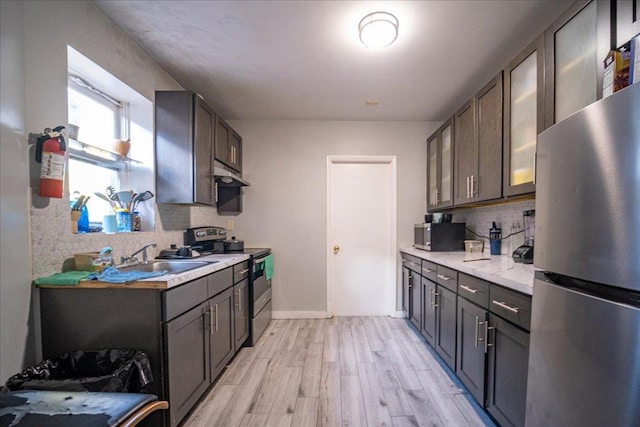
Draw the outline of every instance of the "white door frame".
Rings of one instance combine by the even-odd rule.
[[[396,249],[397,245],[397,156],[391,155],[329,155],[327,159],[327,227],[326,243],[327,265],[327,311],[328,317],[333,317],[333,315],[330,298],[332,294],[334,263],[333,248],[334,242],[331,241],[333,234],[333,225],[332,221],[333,203],[331,191],[333,182],[332,169],[332,165],[341,163],[354,164],[387,164],[391,166],[391,204],[390,229],[391,243],[388,249],[388,258],[390,277],[388,286],[393,288],[393,301],[389,301],[389,315],[392,316],[396,313],[397,300],[397,287],[396,283],[397,275]]]

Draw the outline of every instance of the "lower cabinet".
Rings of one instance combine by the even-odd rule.
[[[449,367],[455,371],[456,365],[456,294],[443,286],[438,285],[436,293],[436,343],[435,350]]]
[[[485,329],[488,315],[488,311],[468,301],[460,296],[458,296],[457,323],[457,352],[456,371],[459,378],[475,398],[477,402],[483,405],[485,400],[485,371],[487,346]]]
[[[209,330],[206,320],[209,314],[208,304],[204,303],[185,313],[165,324],[164,328],[166,347],[166,354],[168,373],[168,397],[171,407],[171,424],[176,425],[189,411],[209,385],[211,381],[210,358],[210,346]]]
[[[237,352],[247,339],[249,335],[249,298],[248,285],[249,279],[246,278],[233,286],[234,309],[234,350]]]
[[[521,293],[428,261],[423,261],[421,275],[411,270],[411,264],[403,266],[403,310],[406,304],[409,321],[417,327],[426,341],[452,370],[479,404],[502,426],[524,426],[528,367],[530,317],[531,313],[531,297]]]
[[[402,271],[402,281],[403,279],[402,288],[402,310],[406,315],[409,319],[409,300],[410,284],[412,272],[408,267],[403,266]]]
[[[209,319],[209,331],[210,361],[211,377],[212,381],[217,377],[234,354],[234,338],[233,329],[234,321],[233,316],[234,312],[233,305],[233,288],[231,288],[208,300]]]
[[[166,290],[116,287],[110,288],[40,288],[41,306],[42,350],[45,358],[55,357],[63,353],[83,349],[120,348],[134,348],[143,350],[150,358],[153,380],[147,391],[170,403],[168,411],[158,411],[150,415],[149,426],[178,426],[248,337],[248,279],[240,275],[234,281],[233,266]],[[241,266],[238,273],[243,273],[247,266]]]
[[[529,342],[529,333],[491,313],[489,317],[489,343],[487,381],[487,390],[486,409],[498,422],[502,426],[523,426],[525,422],[526,395],[528,368]]]
[[[421,281],[423,305],[423,312],[421,333],[428,343],[433,347],[435,347],[436,337],[436,302],[437,294],[436,296],[437,285],[429,279],[422,277]]]
[[[418,331],[421,329],[422,313],[421,280],[421,276],[413,271],[410,278],[410,292],[409,299],[410,303],[409,316],[410,322],[415,326]]]

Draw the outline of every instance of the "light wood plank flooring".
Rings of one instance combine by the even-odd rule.
[[[456,386],[419,335],[404,320],[385,317],[338,317],[333,319],[274,320],[256,346],[243,348],[184,424],[189,427],[204,426],[456,426],[479,426],[492,425],[486,416],[481,417],[467,392]]]

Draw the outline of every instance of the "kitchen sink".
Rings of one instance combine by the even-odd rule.
[[[168,261],[165,260],[161,261],[151,261],[146,264],[137,264],[135,265],[118,267],[118,270],[125,272],[135,271],[152,272],[167,271],[167,274],[173,274],[186,271],[208,265],[213,263],[202,261]]]

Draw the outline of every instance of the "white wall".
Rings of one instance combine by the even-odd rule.
[[[2,152],[0,156],[0,359],[0,381],[17,372],[22,366],[26,354],[30,303],[29,283],[31,276],[31,259],[28,216],[29,190],[26,132],[24,123],[25,119],[23,28],[23,3],[2,1],[0,7],[0,145]]]
[[[245,190],[244,211],[236,220],[237,227],[243,231],[236,236],[246,241],[246,245],[255,247],[268,246],[272,248],[275,259],[275,274],[273,280],[273,297],[274,311],[326,312],[326,219],[326,156],[331,155],[396,155],[398,171],[398,247],[410,246],[413,242],[413,223],[421,222],[426,209],[426,139],[440,124],[432,122],[357,122],[335,121],[249,121],[237,120],[229,122],[243,137],[244,176],[252,185]]]

